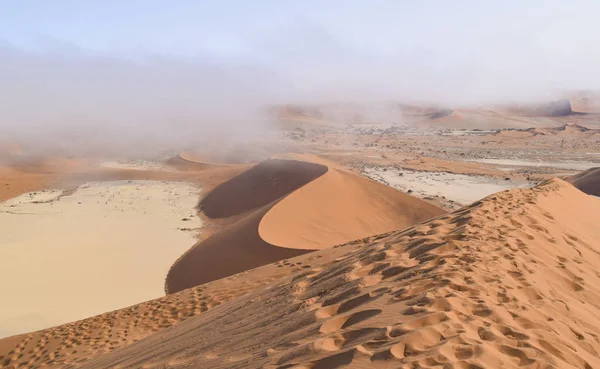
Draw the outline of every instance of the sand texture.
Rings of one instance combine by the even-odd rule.
[[[600,262],[600,231],[596,221],[600,216],[600,200],[588,196],[562,180],[555,179],[532,189],[516,189],[492,195],[465,208],[412,227],[300,256],[287,261],[269,265],[130,308],[49,330],[11,338],[0,341],[0,351],[8,367],[22,363],[31,368],[46,363],[55,367],[107,368],[180,368],[191,367],[214,368],[353,368],[428,367],[478,368],[592,368],[600,366],[600,290],[596,265]],[[96,342],[96,356],[79,354],[91,351],[91,335],[105,334],[110,345]],[[131,331],[120,328],[126,322],[138,322]],[[185,320],[162,331],[161,318],[165,327],[177,320]],[[144,329],[160,331],[155,334],[138,332]],[[128,345],[135,334],[140,341]],[[187,320],[181,316],[200,314]]]
[[[263,265],[309,252],[388,231],[409,226],[443,213],[441,209],[378,183],[339,170],[319,158],[293,155],[287,155],[292,158],[311,160],[273,159],[264,161],[218,186],[209,193],[200,201],[200,210],[209,218],[226,218],[237,217],[237,222],[225,227],[210,237],[199,242],[177,260],[167,275],[166,288],[168,293],[176,292]]]

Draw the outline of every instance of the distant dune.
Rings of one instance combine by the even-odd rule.
[[[566,178],[566,180],[582,191],[588,194],[600,197],[600,167],[592,168],[582,172],[570,177]]]
[[[553,119],[557,119],[545,115],[540,116],[517,115],[506,111],[483,109],[455,109],[450,114],[434,119],[421,120],[416,126],[423,128],[452,129],[527,129],[535,127],[554,127],[562,125]]]
[[[175,262],[166,278],[166,292],[171,293],[267,264],[315,250],[407,226],[443,213],[439,208],[385,186],[330,167],[317,158],[298,155],[291,155],[284,159],[272,159],[264,161],[217,187],[200,202],[200,208],[207,217],[215,219],[237,217],[238,221],[197,244]]]
[[[358,124],[378,124],[387,123],[413,125],[422,128],[457,129],[519,129],[556,127],[566,123],[570,119],[589,120],[588,111],[595,106],[593,101],[585,99],[585,104],[581,102],[574,102],[576,109],[571,108],[573,99],[560,99],[546,102],[530,103],[518,103],[495,105],[487,107],[448,107],[434,106],[430,104],[411,104],[399,103],[386,105],[384,109],[377,114],[358,104],[336,104],[317,106],[283,106],[274,109],[275,114],[280,121],[291,124],[290,128],[295,127],[291,122],[299,122],[323,125]]]
[[[515,104],[503,107],[503,110],[510,115],[536,117],[559,117],[572,115],[574,113],[571,107],[571,103],[569,99],[559,99],[561,100],[550,101],[545,103],[533,104]]]
[[[338,368],[395,367],[516,368],[524,367],[591,368],[600,366],[600,278],[596,271],[600,258],[599,199],[591,198],[565,182],[555,179],[532,189],[517,189],[494,194],[468,207],[412,227],[353,242],[337,248],[322,250],[250,271],[126,309],[49,330],[0,340],[0,353],[8,365],[30,366],[45,363],[54,367],[93,368],[183,368],[187,367],[222,368],[272,367],[277,368]],[[131,344],[134,333],[140,341]],[[101,343],[104,336],[110,345]]]
[[[201,150],[192,150],[183,152],[178,155],[179,159],[193,163],[211,165],[229,165],[252,164],[265,160],[271,156],[270,150],[259,145],[251,146],[240,144],[232,147],[226,145],[220,146],[210,146],[206,147]]]
[[[570,98],[571,107],[574,112],[592,114],[600,114],[600,95],[596,92],[587,91],[589,92],[581,92]]]
[[[588,128],[577,123],[567,123],[554,127],[521,129],[515,130],[501,130],[494,134],[509,138],[525,138],[542,135],[549,136],[565,136],[587,138],[600,134],[600,129],[594,129]]]

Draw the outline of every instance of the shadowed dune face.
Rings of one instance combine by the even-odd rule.
[[[571,97],[570,101],[572,108],[573,112],[578,112],[592,114],[596,114],[600,113],[600,96],[596,93],[586,92],[588,93],[583,92],[578,96]]]
[[[580,190],[590,195],[596,196],[600,197],[600,168],[592,168],[565,179],[572,184]]]
[[[524,105],[507,107],[506,111],[510,114],[521,116],[557,117],[568,116],[574,113],[571,107],[571,103],[569,99],[559,99],[561,100],[552,101],[544,103],[532,105]]]
[[[242,219],[195,245],[177,260],[170,269],[165,282],[166,293],[172,293],[248,270],[263,265],[303,254],[309,251],[274,246],[262,239],[257,230],[262,218],[281,198],[327,172],[327,166],[302,161],[271,159],[260,163],[215,188],[200,203],[200,209],[210,218],[224,218],[250,212]]]
[[[220,185],[208,194],[200,203],[200,207],[206,216],[213,218],[224,218],[240,214],[268,204],[290,193],[327,172],[327,166],[302,161],[271,159],[262,162],[237,176]]]
[[[595,267],[600,261],[600,234],[596,222],[600,215],[600,200],[589,197],[561,180],[554,180],[532,189],[518,189],[495,194],[466,208],[407,229],[380,235],[361,242],[353,242],[338,248],[319,251],[292,259],[289,264],[306,266],[303,270],[277,280],[232,301],[117,351],[94,358],[82,364],[81,368],[105,368],[117,365],[121,368],[160,367],[246,368],[250,367],[303,368],[431,367],[486,368],[552,367],[589,368],[600,366],[600,278]],[[250,276],[265,270],[257,269],[246,274]]]
[[[167,276],[165,285],[167,294],[172,293],[249,270],[270,263],[304,254],[313,250],[302,250],[271,245],[259,236],[258,227],[262,218],[271,208],[274,204],[268,204],[232,225],[227,227],[194,246],[174,263]]]

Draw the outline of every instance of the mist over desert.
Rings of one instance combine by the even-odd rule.
[[[600,5],[590,1],[422,2],[286,1],[152,2],[7,1],[0,13],[0,368],[223,368],[322,369],[353,368],[600,368],[600,86],[597,18]]]

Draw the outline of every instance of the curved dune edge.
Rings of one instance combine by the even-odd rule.
[[[577,188],[587,194],[600,197],[600,166],[595,168],[591,168],[587,170],[566,178],[565,180],[570,183]]]
[[[324,174],[327,170],[326,166],[302,161],[273,159],[262,162],[216,187],[201,200],[200,207],[203,213],[209,218],[219,218],[232,217],[244,214],[241,219],[194,245],[171,266],[165,281],[165,290],[167,294],[172,293],[284,259],[304,254],[309,251],[275,246],[263,240],[258,233],[258,225],[263,216],[279,201],[289,193]]]
[[[288,154],[264,161],[217,187],[200,202],[201,210],[210,218],[224,218],[246,213],[245,217],[195,245],[175,262],[168,273],[165,284],[166,293],[171,293],[222,278],[270,263],[309,252],[411,225],[446,212],[434,206],[385,186],[329,166],[326,160],[311,155]]]
[[[260,237],[257,230],[260,221],[264,215],[274,204],[269,204],[238,221],[195,245],[174,263],[168,272],[165,284],[165,289],[167,294],[178,292],[189,288],[244,272],[264,265],[304,254],[313,250],[299,250],[271,245]]]
[[[326,173],[328,169],[326,166],[305,161],[293,160],[269,159],[254,166],[218,186],[205,196],[200,202],[200,208],[205,215],[210,218],[225,218],[241,214],[261,207],[276,201]]]
[[[443,210],[423,201],[389,187],[351,173],[334,168],[329,168],[328,172],[287,196],[276,204],[263,216],[258,227],[258,232],[261,238],[270,244],[283,247],[301,249],[320,249],[344,243],[348,241],[407,227],[445,213]]]
[[[600,366],[600,296],[600,277],[596,272],[600,259],[600,232],[595,221],[600,217],[600,201],[589,197],[563,181],[555,179],[532,189],[517,189],[492,195],[468,207],[409,228],[297,257],[287,262],[270,265],[145,303],[152,313],[198,304],[217,290],[228,296],[240,296],[197,317],[152,334],[134,344],[121,343],[118,338],[131,336],[133,332],[116,334],[114,347],[93,351],[82,341],[73,344],[80,351],[72,356],[66,354],[70,349],[53,343],[63,337],[47,332],[42,340],[39,333],[0,341],[0,355],[4,355],[10,347],[13,351],[9,364],[26,363],[38,355],[27,350],[38,345],[39,363],[52,361],[55,367],[64,367],[67,360],[86,352],[78,361],[71,361],[76,368],[200,367],[207,368],[244,367],[387,367],[441,365],[456,367],[505,368],[533,367],[590,368]],[[120,327],[124,322],[147,321],[139,307],[115,318],[109,325]],[[90,333],[88,326],[80,324],[68,332],[69,337],[80,337]],[[175,296],[182,297],[182,302],[172,302]],[[291,275],[281,271],[294,268]],[[89,321],[104,321],[102,316]]]
[[[204,166],[245,166],[249,164],[238,163],[240,164],[213,162],[204,160],[202,157],[197,155],[190,152],[180,152],[175,158],[178,160],[192,164]]]

